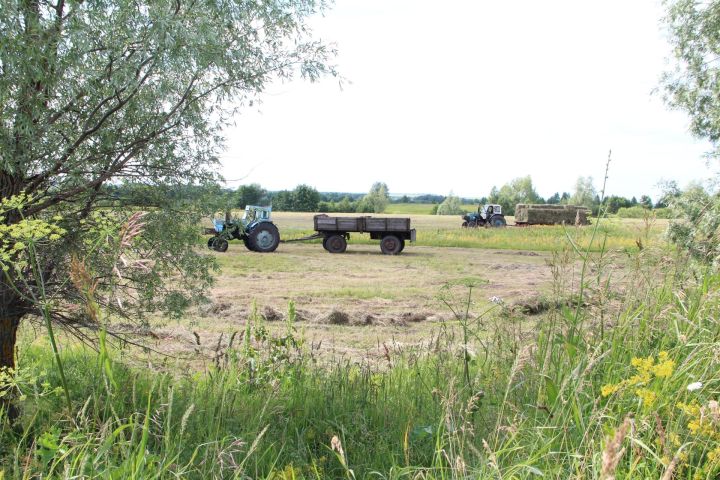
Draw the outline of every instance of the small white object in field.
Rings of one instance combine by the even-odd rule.
[[[491,301],[491,302],[496,304],[501,305],[503,302],[502,298],[501,298],[497,296],[493,296],[488,299]]]
[[[688,391],[694,391],[699,390],[703,386],[702,382],[695,382],[688,385],[687,388]]]

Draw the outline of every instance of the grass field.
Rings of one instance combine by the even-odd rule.
[[[568,244],[568,237],[583,249],[588,247],[594,231],[593,226],[575,227],[552,226],[510,227],[499,229],[486,228],[468,229],[461,228],[462,219],[458,216],[417,215],[408,214],[412,225],[417,231],[417,245],[433,247],[453,247],[542,251],[548,252],[559,249]],[[638,242],[657,245],[664,242],[663,237],[668,220],[658,220],[651,223],[632,219],[611,219],[603,221],[590,249],[595,252],[603,248],[612,250],[621,249],[638,249]],[[297,238],[313,233],[313,214],[301,213],[280,212],[272,215],[280,230],[282,238]],[[351,243],[368,244],[373,242],[365,235],[351,236]],[[507,217],[508,224],[513,225],[514,217]],[[398,214],[385,214],[377,216],[393,216]]]
[[[647,225],[640,221],[610,221],[600,227],[592,245],[593,226],[566,230],[559,227],[461,230],[457,218],[411,215],[419,240],[398,256],[382,256],[376,243],[353,237],[345,255],[330,255],[316,243],[282,244],[274,254],[254,254],[235,241],[226,254],[213,253],[222,268],[208,304],[180,320],[155,320],[144,330],[132,333],[147,349],[118,344],[99,354],[64,339],[63,356],[72,405],[65,406],[59,376],[45,342],[32,328],[23,329],[17,384],[22,414],[18,428],[0,427],[0,478],[251,478],[277,479],[655,478],[715,479],[720,473],[720,354],[720,275],[695,267],[663,242],[663,223]],[[284,238],[310,232],[311,214],[276,214]]]
[[[437,204],[397,203],[392,203],[387,206],[385,213],[390,214],[417,215],[430,215]],[[464,204],[460,207],[469,212],[477,211],[478,205],[468,204]]]

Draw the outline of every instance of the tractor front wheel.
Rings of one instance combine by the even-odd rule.
[[[477,222],[475,221],[469,221],[467,225],[468,228],[477,228],[478,226]]]
[[[214,237],[212,245],[212,249],[219,252],[226,252],[228,249],[229,245],[228,241],[224,239],[219,237]]]
[[[254,227],[250,233],[248,238],[249,248],[254,251],[262,253],[266,253],[273,252],[278,247],[280,239],[279,231],[274,224],[267,222],[263,222]]]

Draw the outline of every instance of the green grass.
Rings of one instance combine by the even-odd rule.
[[[426,203],[390,203],[387,207],[384,213],[389,214],[425,215],[431,215],[436,204]],[[462,207],[465,211],[472,212],[477,211],[478,205],[468,204],[463,204]]]
[[[477,248],[538,251],[555,251],[563,248],[571,238],[583,251],[589,247],[590,251],[597,252],[603,249],[638,251],[639,242],[643,247],[665,245],[663,228],[659,226],[646,226],[642,223],[625,221],[618,219],[605,220],[599,228],[598,234],[590,246],[590,241],[593,236],[593,226],[576,227],[552,226],[543,226],[469,229],[458,226],[454,228],[433,228],[426,226],[417,229],[417,239],[415,246]],[[291,228],[287,228],[282,231],[283,238],[297,238],[312,234],[313,230]],[[375,244],[379,242],[371,240],[367,234],[351,234],[350,243],[363,244]]]
[[[391,214],[421,215],[430,215],[435,205],[434,204],[414,203],[390,203],[386,208],[384,213]]]
[[[605,283],[600,259],[588,260],[581,305],[552,309],[532,328],[529,319],[501,306],[486,314],[470,305],[470,315],[459,320],[461,329],[442,328],[427,350],[390,347],[379,361],[358,365],[336,358],[318,362],[294,331],[273,337],[260,321],[250,325],[241,339],[198,372],[185,365],[115,350],[112,367],[105,369],[93,351],[67,346],[63,353],[73,409],[68,415],[59,390],[60,381],[44,341],[30,343],[31,331],[22,346],[17,383],[23,395],[17,402],[23,411],[17,430],[0,421],[0,478],[68,478],[80,476],[111,478],[172,478],[359,479],[542,478],[658,478],[674,467],[674,478],[716,479],[720,471],[720,420],[716,414],[720,383],[720,275],[651,249],[632,254],[629,290]],[[458,283],[444,293],[462,310],[467,288]],[[559,272],[570,260],[557,255],[551,268]],[[341,441],[344,454],[331,448],[333,436]],[[560,299],[580,292],[554,291]],[[602,460],[618,455],[616,467]],[[703,384],[697,391],[686,388],[697,381]]]

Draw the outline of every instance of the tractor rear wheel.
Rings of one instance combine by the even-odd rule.
[[[207,245],[209,249],[213,249],[213,245],[214,243],[215,237],[210,237],[208,240]]]
[[[336,234],[326,238],[323,242],[323,245],[328,252],[333,253],[345,253],[347,246],[347,241],[344,235]]]
[[[397,236],[393,235],[387,235],[382,238],[380,246],[382,252],[387,255],[395,255],[401,251],[401,240]]]
[[[498,215],[491,217],[489,224],[490,226],[495,227],[504,227],[506,226],[506,222],[503,216],[499,215]]]
[[[248,241],[250,249],[257,252],[264,253],[273,252],[278,247],[280,239],[279,231],[274,224],[267,222],[262,222],[253,228],[251,232],[248,235]]]

